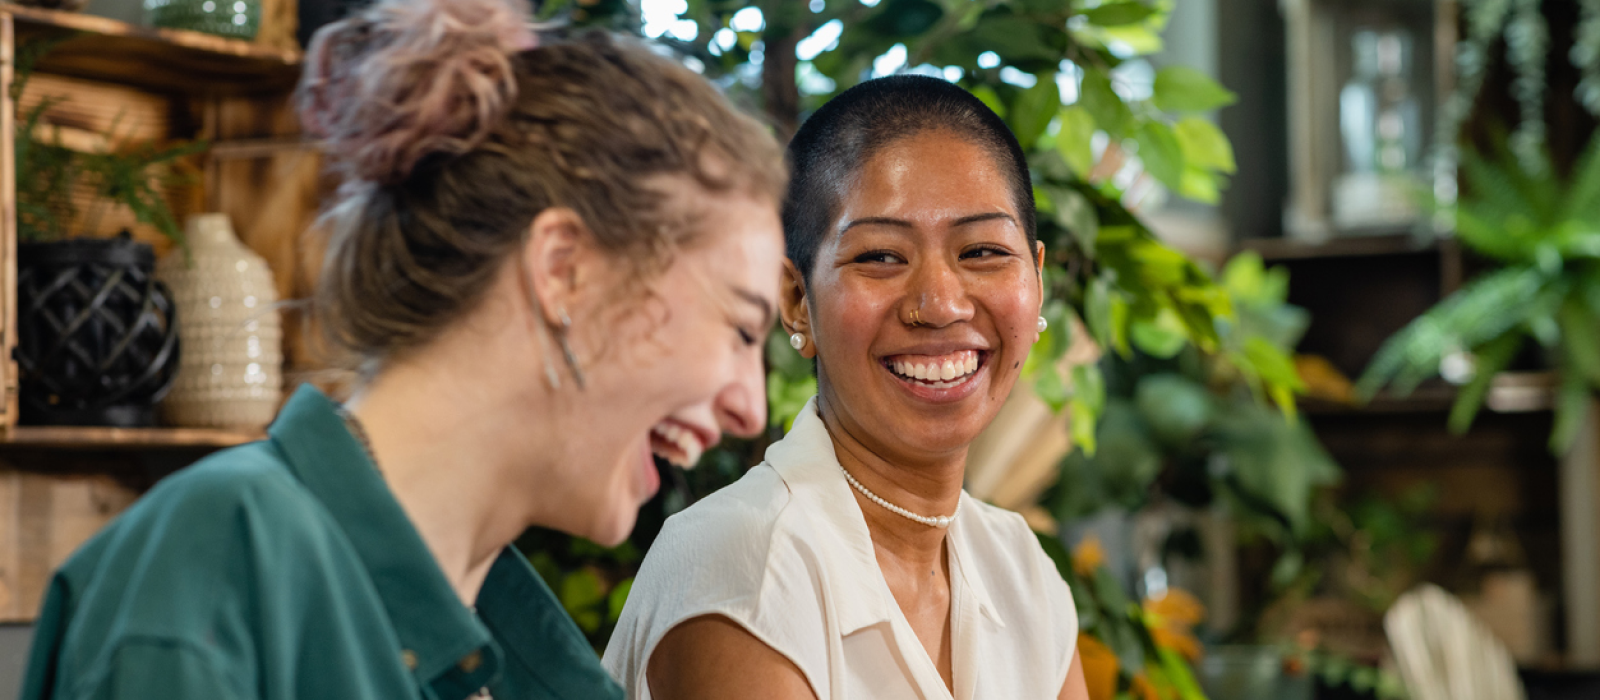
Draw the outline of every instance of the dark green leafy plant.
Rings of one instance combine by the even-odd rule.
[[[1075,451],[1062,461],[1062,480],[1046,495],[1045,503],[1062,523],[1090,516],[1109,506],[1135,512],[1155,499],[1171,499],[1195,509],[1223,505],[1232,516],[1267,536],[1291,559],[1316,522],[1311,509],[1317,490],[1337,482],[1341,472],[1304,424],[1285,420],[1253,396],[1250,379],[1230,357],[1243,344],[1263,344],[1273,352],[1287,355],[1307,326],[1305,312],[1286,303],[1288,274],[1280,269],[1267,270],[1258,256],[1246,253],[1233,259],[1223,272],[1221,288],[1236,311],[1228,322],[1220,325],[1219,352],[1208,356],[1188,347],[1168,358],[1141,352],[1126,357],[1112,352],[1101,360],[1106,399],[1103,418],[1096,427],[1098,452]]]
[[[104,135],[105,147],[87,153],[64,146],[60,127],[46,124],[47,113],[67,98],[50,95],[19,116],[14,137],[19,239],[30,243],[67,239],[80,214],[85,214],[84,231],[95,231],[106,212],[117,205],[127,207],[138,221],[151,226],[182,247],[186,242],[163,192],[165,187],[189,181],[181,166],[183,160],[208,148],[202,141],[169,145],[121,140],[115,122]],[[19,102],[36,62],[59,42],[46,40],[19,48],[15,79],[10,89],[13,102]],[[75,187],[85,186],[96,195],[89,212],[80,212],[73,196]]]
[[[1560,378],[1550,448],[1562,452],[1577,434],[1593,393],[1600,389],[1600,139],[1593,139],[1569,176],[1562,177],[1542,154],[1539,163],[1530,166],[1523,157],[1503,153],[1498,161],[1488,161],[1469,151],[1461,161],[1466,193],[1453,210],[1457,233],[1464,246],[1498,264],[1498,268],[1471,282],[1401,330],[1382,347],[1358,384],[1358,393],[1369,398],[1385,385],[1404,395],[1424,380],[1440,373],[1441,363],[1454,354],[1471,353],[1473,373],[1461,389],[1449,417],[1451,430],[1466,432],[1483,404],[1494,376],[1507,368],[1530,341],[1543,351]]]

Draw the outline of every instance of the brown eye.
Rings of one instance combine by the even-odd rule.
[[[961,259],[974,259],[989,258],[1001,256],[1010,256],[1009,251],[994,247],[981,247],[966,251],[961,254]]]
[[[873,251],[856,256],[852,261],[856,263],[867,263],[890,264],[904,261],[896,254],[889,251]]]

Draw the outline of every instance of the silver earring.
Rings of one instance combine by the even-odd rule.
[[[566,361],[573,375],[575,382],[580,390],[585,389],[585,379],[577,359],[568,342],[567,337],[572,325],[571,320],[564,309],[558,311],[560,318],[561,326],[556,336],[557,341],[560,346]]]
[[[791,335],[789,339],[789,342],[793,349],[797,351],[801,350],[805,344],[805,339],[803,335],[797,332]]]
[[[1036,327],[1037,327],[1037,331],[1041,333],[1047,330],[1049,326],[1049,324],[1046,318],[1041,315],[1038,319]]]

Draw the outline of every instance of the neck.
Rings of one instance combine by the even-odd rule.
[[[472,606],[495,556],[554,504],[528,502],[532,492],[522,486],[550,469],[551,457],[528,454],[517,446],[552,444],[537,433],[553,429],[547,416],[533,415],[549,403],[517,395],[501,370],[508,365],[493,361],[493,339],[468,339],[467,348],[455,347],[463,341],[445,337],[411,356],[391,363],[346,404],[367,432],[375,461],[392,492],[463,602]],[[471,353],[463,358],[457,354],[464,349]]]
[[[886,501],[918,515],[927,516],[950,516],[956,512],[960,501],[964,475],[965,452],[931,461],[915,461],[887,455],[870,436],[863,435],[848,418],[830,409],[830,402],[820,401],[819,412],[827,428],[841,466],[865,488]],[[917,522],[892,512],[852,489],[861,508],[875,545],[883,552],[916,568],[941,568],[943,564],[943,544],[947,530]]]

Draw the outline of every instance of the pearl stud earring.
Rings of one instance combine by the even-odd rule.
[[[789,341],[790,345],[797,351],[801,350],[805,344],[805,337],[799,333],[795,333],[790,336]]]
[[[1046,318],[1041,315],[1038,319],[1036,327],[1038,332],[1043,332],[1047,330],[1049,326],[1049,324]]]

